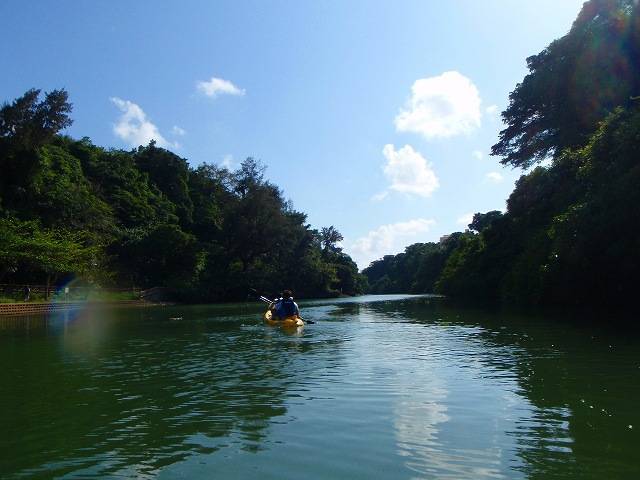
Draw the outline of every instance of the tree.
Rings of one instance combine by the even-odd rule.
[[[146,227],[150,225],[179,222],[176,212],[176,207],[159,189],[156,185],[149,180],[149,175],[137,167],[134,154],[120,150],[107,150],[93,145],[89,139],[85,138],[79,141],[74,141],[70,139],[60,139],[60,146],[68,149],[73,156],[79,159],[82,171],[97,196],[111,207],[114,216],[112,228],[116,229]]]
[[[337,253],[343,250],[335,244],[343,240],[343,235],[333,226],[329,227],[323,227],[320,234],[322,247],[325,252],[330,252]]]
[[[188,228],[193,223],[193,203],[190,197],[188,188],[190,171],[188,162],[184,159],[165,149],[156,147],[153,140],[145,147],[139,147],[135,152],[134,156],[137,167],[148,175],[150,180],[175,206],[175,211],[180,221],[182,227]]]
[[[72,104],[68,102],[68,94],[64,89],[56,90],[46,93],[44,100],[38,101],[42,90],[36,89],[31,89],[10,104],[4,103],[0,109],[0,137],[8,138],[14,146],[26,149],[36,148],[51,140],[59,132],[73,123],[69,115],[72,110]]]
[[[148,287],[155,286],[185,286],[195,281],[197,276],[204,265],[204,259],[198,245],[195,237],[182,231],[178,225],[157,225],[149,230],[138,229],[131,231],[127,237],[112,247],[110,253],[117,255],[122,270],[127,272],[135,281],[137,285]]]
[[[242,266],[242,272],[247,273],[254,262],[264,255],[272,255],[287,236],[290,225],[286,215],[286,203],[283,199],[281,191],[274,185],[263,180],[264,166],[249,157],[243,162],[233,178],[232,190],[234,194],[233,200],[225,206],[225,218],[223,224],[223,229],[225,233],[223,240],[225,249],[231,257],[239,259]]]
[[[475,213],[473,217],[472,222],[468,225],[469,229],[479,233],[490,227],[494,221],[502,217],[503,216],[502,212],[496,210],[485,213]]]
[[[189,174],[189,191],[194,207],[192,231],[203,241],[212,242],[220,232],[222,227],[223,215],[222,204],[230,200],[230,196],[224,185],[228,180],[228,171],[209,164],[202,164]]]
[[[552,219],[548,229],[549,247],[543,262],[547,295],[556,303],[565,303],[568,298],[577,304],[597,303],[617,307],[629,305],[634,301],[637,288],[637,273],[640,268],[640,234],[637,226],[640,222],[640,191],[638,187],[640,176],[637,149],[640,139],[640,101],[630,109],[619,109],[606,119],[587,145],[581,150],[567,153],[562,161],[580,165],[575,177],[582,187],[581,193],[563,212]]]
[[[79,160],[68,152],[66,148],[52,144],[41,146],[37,153],[37,167],[27,186],[27,194],[22,198],[18,197],[11,205],[15,211],[22,212],[25,217],[34,216],[40,219],[46,226],[58,226],[80,230],[89,230],[103,233],[108,232],[113,221],[112,211],[109,205],[96,196],[94,189],[85,176]]]
[[[96,271],[101,254],[99,246],[89,244],[87,233],[79,231],[73,232],[60,229],[42,229],[37,221],[22,221],[11,218],[0,219],[0,279],[10,274],[25,279],[35,279],[39,282],[46,281],[47,285],[61,275],[73,273],[90,277],[92,273]]]
[[[51,92],[40,102],[38,90],[31,90],[11,104],[4,104],[0,114],[0,277],[10,281],[55,281],[57,276],[75,273],[96,280],[124,285],[174,287],[180,299],[195,301],[237,300],[245,298],[247,285],[271,292],[288,287],[305,296],[326,296],[361,293],[366,283],[353,261],[336,245],[343,237],[333,226],[324,230],[324,246],[320,234],[306,223],[307,215],[295,210],[279,188],[265,179],[265,166],[252,158],[246,159],[237,171],[204,164],[193,170],[186,160],[150,142],[148,146],[129,151],[106,149],[93,145],[87,137],[77,140],[59,135],[60,130],[70,124],[69,113],[71,108],[65,91]]]
[[[240,167],[233,176],[233,182],[234,192],[242,198],[250,192],[260,186],[264,184],[264,175],[266,168],[263,164],[251,157],[247,157],[240,165]]]
[[[500,134],[499,141],[492,148],[492,155],[503,157],[501,163],[515,167],[527,168],[568,148],[574,148],[584,145],[601,120],[618,106],[629,106],[630,98],[640,94],[640,37],[638,33],[640,6],[633,0],[591,0],[586,2],[568,34],[552,43],[539,54],[527,58],[529,73],[509,96],[510,102],[502,117],[507,126]]]

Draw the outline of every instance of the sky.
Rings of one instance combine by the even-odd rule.
[[[267,165],[266,178],[278,185],[297,210],[305,212],[313,229],[333,225],[345,236],[341,246],[362,268],[383,255],[399,253],[411,243],[437,241],[443,235],[465,229],[474,212],[503,210],[520,172],[503,166],[488,154],[502,127],[500,113],[508,104],[508,95],[527,73],[526,59],[569,31],[583,0],[531,0],[383,1],[373,0],[139,1],[3,0],[0,6],[5,41],[0,43],[0,101],[11,101],[31,88],[68,90],[73,107],[74,124],[64,132],[76,138],[87,136],[98,146],[129,149],[152,140],[196,165],[206,162],[234,168],[249,155]]]

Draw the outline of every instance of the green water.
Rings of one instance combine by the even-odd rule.
[[[260,305],[195,306],[148,309],[116,309],[0,322],[0,478],[172,478],[371,479],[443,478],[448,479],[525,478],[640,479],[640,335],[552,316],[528,316],[454,309],[428,297],[380,296],[302,304],[304,316],[316,322],[299,332],[287,332],[260,324]]]

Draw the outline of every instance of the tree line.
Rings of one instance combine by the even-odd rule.
[[[435,292],[458,298],[525,305],[630,305],[640,270],[640,102],[640,5],[632,0],[591,0],[585,3],[569,32],[527,60],[529,72],[510,94],[510,103],[502,115],[505,126],[491,152],[505,165],[524,170],[507,202],[506,212],[477,213],[466,231],[454,233],[438,243],[411,244],[403,253],[378,259],[363,271],[374,293],[407,292]]]
[[[265,179],[265,165],[249,157],[234,171],[207,163],[192,168],[187,160],[151,142],[130,151],[95,146],[87,137],[77,140],[60,134],[61,130],[70,125],[72,108],[66,90],[56,90],[45,94],[34,88],[15,100],[3,104],[0,113],[0,283],[55,284],[74,276],[91,285],[127,287],[170,287],[178,299],[186,301],[216,301],[245,299],[249,286],[264,292],[274,292],[290,287],[299,296],[330,296],[358,294],[366,289],[366,278],[358,272],[356,264],[338,246],[342,236],[333,226],[315,230],[307,223],[305,214],[296,210],[278,186]]]

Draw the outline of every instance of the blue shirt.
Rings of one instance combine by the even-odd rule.
[[[276,303],[275,314],[277,317],[284,318],[289,317],[295,315],[299,315],[299,310],[298,305],[294,302],[292,298],[287,299],[282,299]]]

